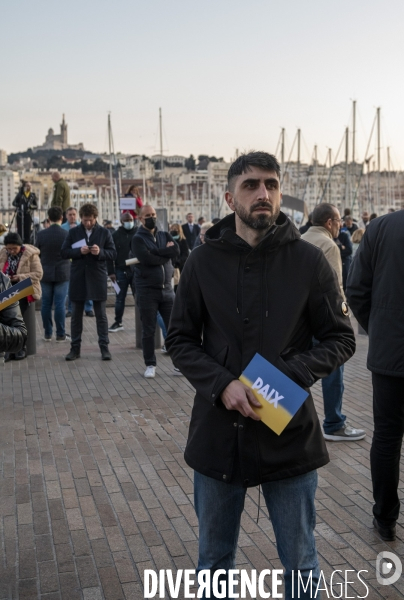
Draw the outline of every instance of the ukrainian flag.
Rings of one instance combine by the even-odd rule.
[[[34,290],[31,278],[26,278],[13,286],[0,293],[0,311],[13,304],[19,300],[28,296],[34,294]]]
[[[276,433],[280,435],[296,413],[308,396],[308,392],[299,386],[283,373],[276,368],[257,352],[239,378],[241,382],[251,388],[256,398],[262,404],[261,408],[252,407],[266,425]]]

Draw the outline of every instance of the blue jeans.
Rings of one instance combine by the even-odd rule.
[[[123,269],[116,268],[116,281],[119,286],[120,290],[119,294],[117,294],[115,304],[115,321],[120,324],[122,323],[125,305],[125,301],[127,294],[130,285],[132,292],[133,296],[135,293],[135,289],[133,283],[133,278],[131,272],[128,277],[126,273]]]
[[[305,585],[312,572],[313,598],[319,576],[319,568],[314,536],[315,520],[315,512],[314,499],[317,486],[317,471],[312,471],[303,475],[262,484],[262,489],[275,534],[279,557],[285,569],[285,600],[292,599],[292,571],[294,571],[294,595],[297,599],[297,570],[300,570],[300,575]],[[194,477],[195,508],[199,523],[199,551],[198,572],[205,569],[210,569],[212,573],[219,569],[234,569],[241,515],[243,511],[246,489],[239,485],[222,482],[195,472]],[[304,600],[311,598],[310,584],[307,593],[300,585],[300,598]]]
[[[346,420],[346,416],[342,414],[342,404],[344,388],[343,376],[344,372],[344,365],[342,365],[333,372],[327,377],[322,379],[322,386],[325,418],[323,424],[324,432],[327,434],[331,434],[342,428]]]
[[[93,310],[93,301],[91,300],[86,300],[84,306],[84,312],[88,312]],[[72,312],[72,305],[69,294],[69,285],[68,285],[66,294],[67,298],[67,310],[68,312]]]
[[[162,316],[159,311],[158,313],[157,311],[157,322],[159,326],[161,329],[164,340],[166,339],[167,335],[167,329]]]
[[[54,303],[54,318],[56,329],[56,333],[57,337],[63,337],[65,334],[65,299],[69,284],[69,281],[61,282],[45,282],[41,281],[42,295],[42,300],[41,313],[45,335],[51,336],[53,332],[52,313],[52,307]]]

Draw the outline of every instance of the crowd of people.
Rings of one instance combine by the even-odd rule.
[[[65,201],[59,178],[60,198],[48,211],[49,227],[37,233],[35,246],[26,242],[25,221],[20,221],[21,234],[8,232],[0,258],[0,291],[25,277],[32,277],[35,294],[20,305],[23,316],[26,305],[42,296],[42,316],[45,341],[52,340],[54,319],[57,342],[71,341],[67,361],[80,358],[84,314],[94,311],[102,360],[111,360],[108,335],[122,330],[126,296],[131,287],[140,314],[146,379],[156,377],[155,330],[160,321],[174,374],[184,374],[196,391],[184,460],[194,471],[195,507],[199,522],[199,569],[223,569],[222,580],[234,566],[240,521],[247,487],[261,485],[274,530],[280,558],[285,569],[286,598],[291,597],[292,571],[299,571],[304,585],[318,583],[320,574],[314,534],[317,469],[330,461],[325,441],[354,442],[364,439],[366,431],[348,423],[343,411],[344,364],[355,353],[355,338],[349,317],[350,309],[369,336],[368,368],[372,371],[375,430],[370,454],[374,501],[374,527],[384,541],[394,540],[400,505],[398,494],[400,456],[404,425],[403,291],[400,283],[404,268],[401,253],[404,227],[404,210],[379,217],[364,212],[357,223],[347,208],[342,218],[336,205],[319,203],[300,232],[281,210],[280,167],[275,157],[262,151],[240,155],[230,167],[225,199],[232,213],[209,224],[189,213],[184,224],[172,223],[166,231],[158,229],[155,207],[137,203],[136,211],[123,212],[118,230],[99,225],[96,205],[83,203],[78,212]],[[238,378],[257,352],[295,383],[308,392],[308,397],[279,435],[261,421],[258,397]],[[16,305],[0,312],[0,349],[19,359],[28,333]],[[321,379],[325,414],[321,428],[309,389]],[[116,290],[114,323],[108,328],[106,307],[108,277]],[[65,301],[68,294],[71,306],[71,335],[65,329]],[[19,204],[30,205],[30,191],[25,187]],[[129,190],[137,198],[137,190]]]
[[[70,351],[65,357],[68,362],[80,358],[84,316],[95,318],[99,345],[102,360],[110,360],[109,335],[123,330],[123,316],[129,287],[136,300],[142,327],[142,344],[147,378],[156,377],[155,337],[156,325],[160,324],[164,338],[167,333],[174,297],[184,265],[192,249],[204,243],[204,232],[212,225],[201,218],[195,223],[193,214],[189,213],[185,224],[173,223],[167,231],[158,231],[155,209],[149,205],[144,205],[137,187],[131,186],[124,197],[136,198],[136,209],[122,211],[120,225],[116,230],[111,221],[98,222],[98,210],[94,204],[86,203],[78,210],[70,204],[69,186],[58,172],[51,175],[55,185],[52,200],[42,229],[36,228],[31,214],[39,207],[29,182],[24,182],[14,201],[17,231],[5,234],[0,252],[0,268],[13,284],[30,276],[36,293],[19,301],[23,318],[31,303],[41,300],[41,312],[45,342],[51,342],[55,335],[56,342],[70,342]],[[108,326],[106,307],[109,280],[116,292],[114,322]],[[4,361],[26,359],[27,349],[25,344],[17,353],[6,351]],[[137,265],[127,265],[126,261],[132,257],[138,257]],[[71,318],[69,331],[66,327],[66,318]],[[174,366],[174,374],[182,374]],[[28,335],[36,335],[33,331],[28,330]],[[2,226],[3,234],[8,231]]]

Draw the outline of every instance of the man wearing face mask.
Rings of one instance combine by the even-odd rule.
[[[121,226],[111,234],[114,242],[117,253],[115,261],[107,261],[107,266],[108,274],[111,280],[119,285],[120,291],[116,296],[115,307],[115,320],[113,324],[109,329],[109,332],[115,332],[123,330],[122,322],[125,306],[125,299],[130,285],[134,296],[135,290],[133,280],[131,267],[126,265],[125,261],[128,259],[131,247],[132,239],[138,229],[131,214],[127,212],[121,215]]]
[[[149,205],[141,207],[139,215],[140,227],[132,239],[131,250],[132,255],[138,259],[139,263],[135,265],[134,274],[136,293],[136,300],[139,310],[142,323],[142,337],[143,353],[146,369],[144,376],[148,378],[155,378],[156,361],[154,340],[156,325],[157,313],[159,311],[167,328],[169,323],[174,299],[174,293],[172,288],[173,266],[172,260],[176,260],[179,254],[179,247],[168,232],[158,230],[156,225],[157,221],[155,209]],[[174,369],[175,374],[180,374],[178,369]]]

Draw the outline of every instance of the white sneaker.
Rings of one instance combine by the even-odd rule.
[[[164,344],[161,348],[160,352],[163,354],[168,354],[168,352],[165,345]]]
[[[155,366],[147,366],[144,376],[146,378],[155,378]]]
[[[179,368],[175,367],[173,369],[173,375],[176,376],[182,376],[182,374]]]

